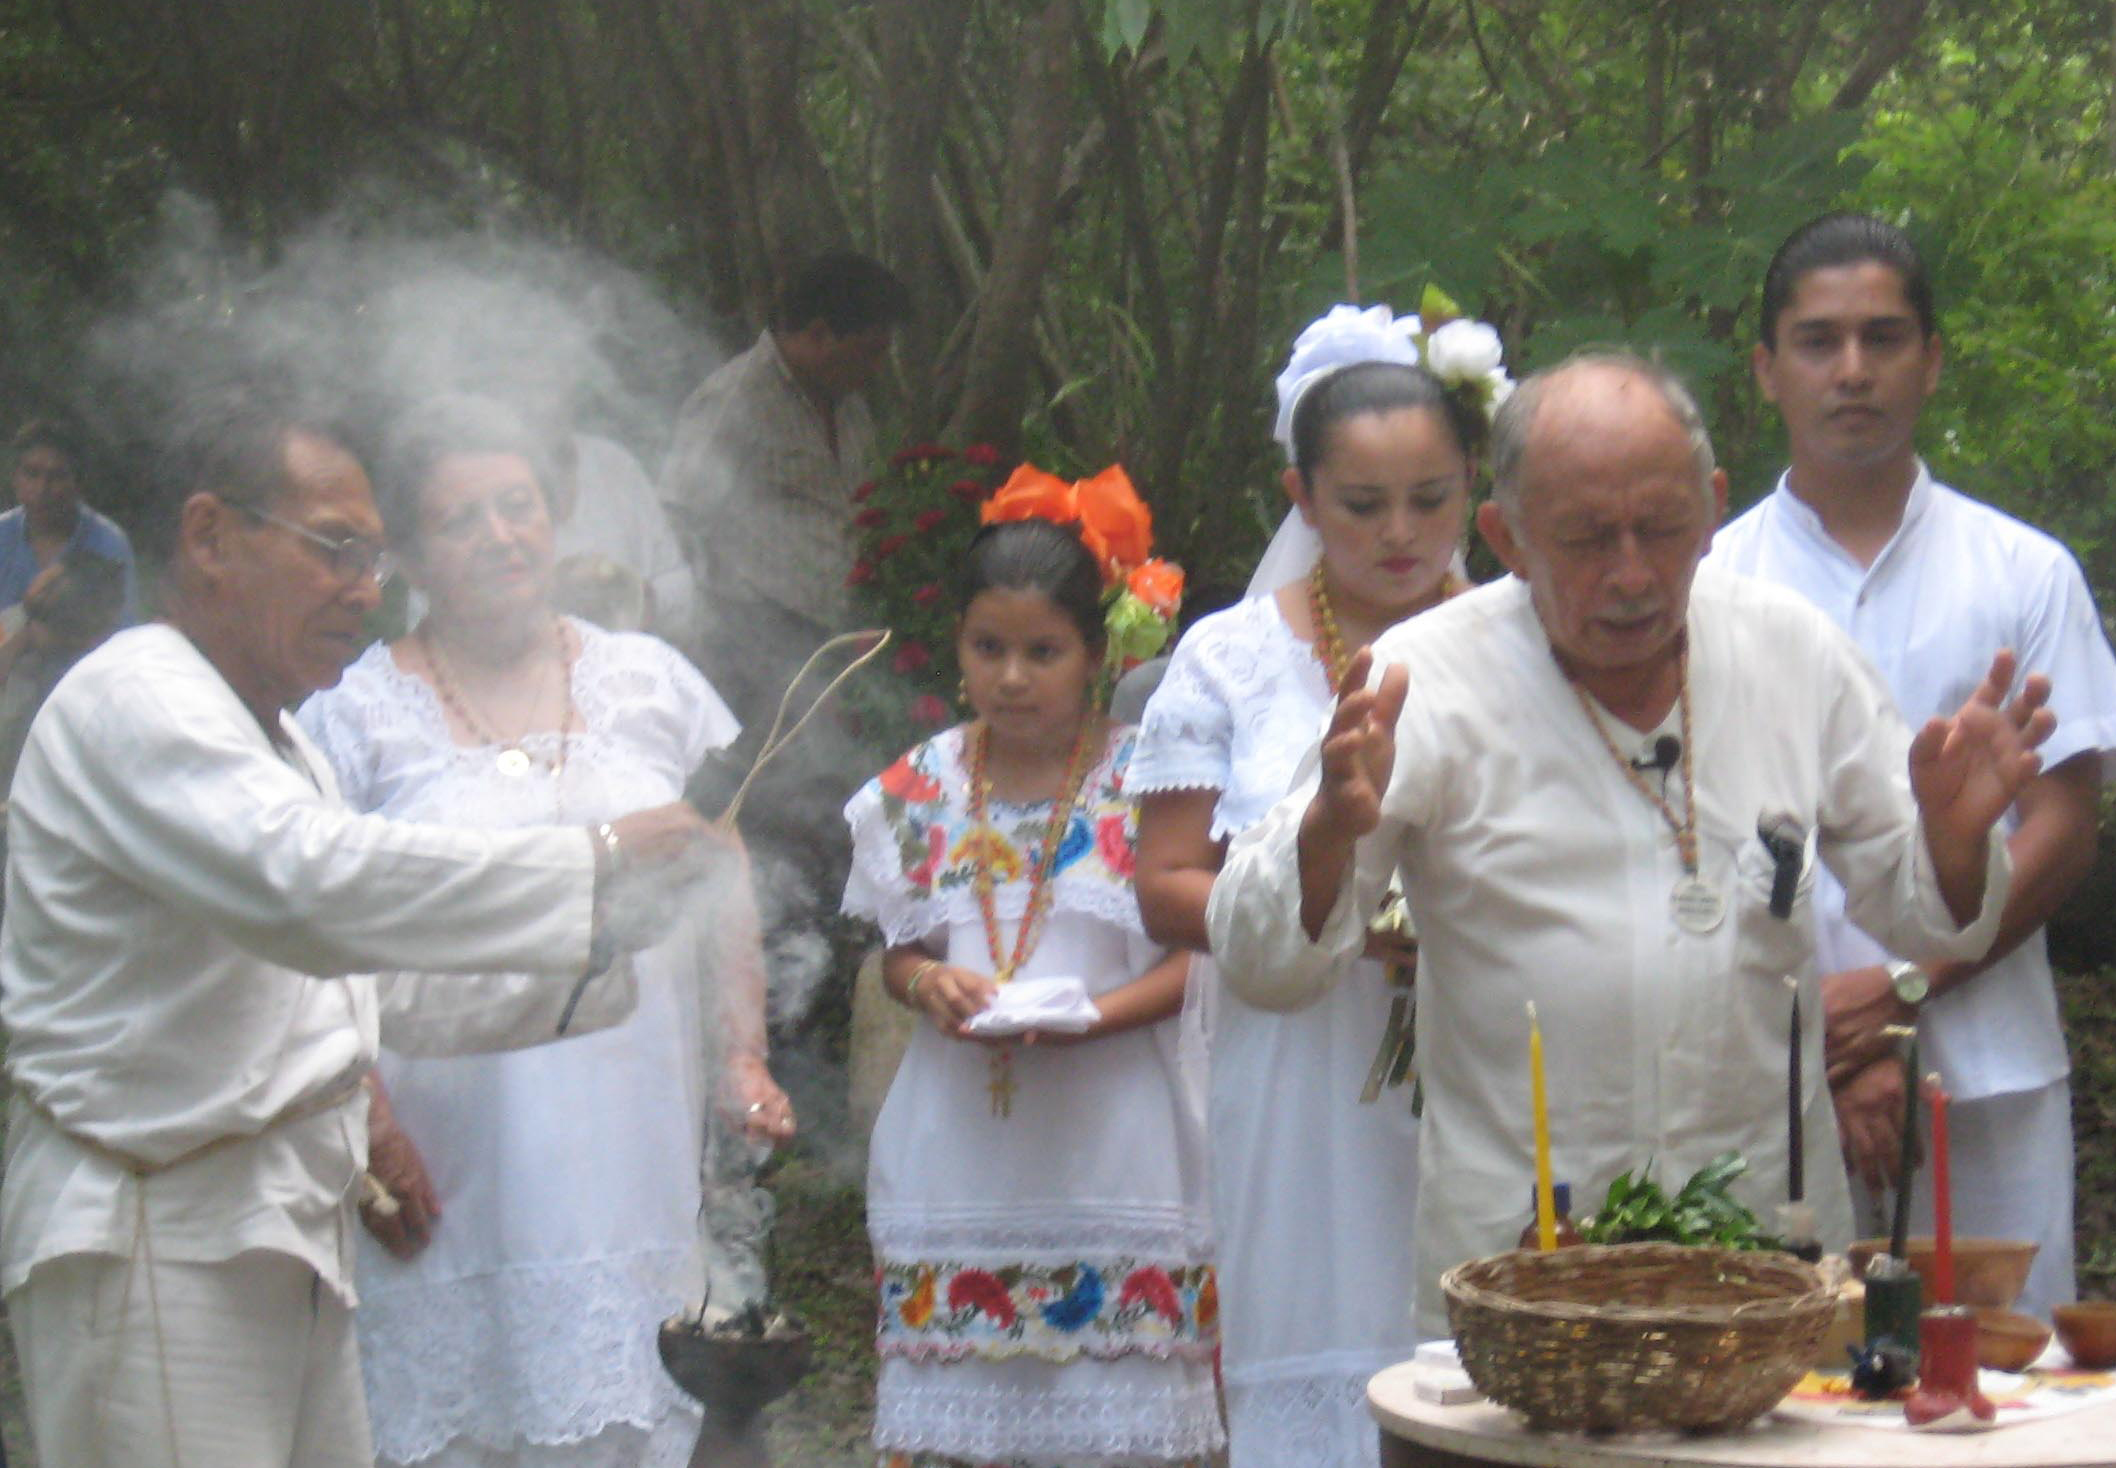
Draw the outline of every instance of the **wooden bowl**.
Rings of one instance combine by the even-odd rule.
[[[2056,1335],[2076,1365],[2088,1369],[2101,1369],[2116,1366],[2116,1302],[2096,1301],[2058,1306],[2054,1312]]]
[[[2009,1310],[2020,1296],[2039,1245],[2033,1242],[1977,1237],[1956,1237],[1953,1244],[1957,1304]],[[1929,1235],[1908,1238],[1907,1245],[1910,1266],[1925,1283],[1926,1307],[1937,1303],[1932,1294],[1933,1240]],[[1887,1239],[1869,1238],[1853,1243],[1847,1252],[1856,1273],[1863,1278],[1869,1259],[1887,1252]]]
[[[2015,1311],[1976,1306],[1976,1344],[1978,1364],[1987,1369],[2015,1373],[2025,1370],[2047,1347],[2051,1333],[2050,1327],[2031,1316]]]

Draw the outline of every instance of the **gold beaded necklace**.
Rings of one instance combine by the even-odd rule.
[[[1333,695],[1341,686],[1348,660],[1326,583],[1324,560],[1319,556],[1307,579],[1307,598],[1315,632],[1314,653],[1326,673]],[[1446,600],[1466,589],[1466,584],[1458,580],[1451,568],[1443,577],[1437,600]]]
[[[973,740],[969,815],[978,840],[972,876],[996,983],[1007,984],[1032,953],[1052,900],[1051,884],[1059,853],[1070,826],[1087,770],[1087,753],[1102,721],[1092,711],[1083,719],[1031,872],[1030,887],[1011,956],[1003,956],[991,855],[992,846],[1000,840],[988,819],[991,790],[988,769],[990,726],[980,722]],[[989,1086],[994,1116],[1009,1117],[1015,1087],[1011,1072],[1011,1047],[1002,1046],[993,1053]]]
[[[1324,560],[1319,556],[1308,578],[1307,592],[1311,618],[1316,632],[1314,651],[1324,670],[1333,694],[1341,686],[1347,659],[1326,584]]]
[[[483,744],[500,747],[494,762],[500,773],[516,779],[529,773],[533,763],[520,738],[510,741],[501,738],[474,710],[456,686],[448,664],[426,623],[417,632],[435,687],[444,705],[469,732]],[[553,769],[554,781],[563,779],[569,737],[575,718],[572,679],[577,650],[564,623],[554,622],[555,639],[558,644],[563,705]]]

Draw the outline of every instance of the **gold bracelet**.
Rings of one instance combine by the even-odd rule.
[[[902,996],[902,1003],[907,1007],[916,1008],[916,991],[919,984],[930,971],[942,967],[939,960],[929,958],[918,965],[913,971],[905,986]]]

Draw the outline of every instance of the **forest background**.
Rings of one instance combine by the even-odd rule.
[[[108,324],[170,284],[149,266],[183,222],[207,218],[226,272],[189,283],[209,315],[240,316],[240,288],[316,225],[533,242],[611,263],[648,289],[672,330],[604,345],[623,391],[591,404],[651,467],[702,368],[754,336],[776,284],[806,255],[847,243],[888,260],[915,297],[877,406],[895,441],[990,442],[1066,473],[1123,461],[1154,509],[1159,546],[1201,580],[1240,581],[1280,511],[1268,386],[1297,327],[1337,299],[1414,306],[1429,282],[1500,328],[1516,375],[1592,342],[1656,350],[1699,389],[1739,506],[1766,490],[1783,459],[1782,435],[1748,380],[1758,277],[1787,230],[1829,206],[1865,207],[1905,224],[1933,264],[1948,360],[1920,439],[1937,475],[2065,538],[2108,611],[2116,590],[2116,3],[2065,0],[1159,0],[0,0],[0,420],[67,409],[93,428],[101,459],[92,494],[123,519],[146,496],[149,427],[109,385]],[[2105,966],[2116,953],[2116,885],[2107,862],[2057,934],[2080,1069],[2080,1136],[2116,1120]],[[2116,1276],[2116,1160],[2083,1155],[2081,1236],[2090,1287]],[[791,1265],[857,1302],[861,1269],[825,1252]],[[817,1206],[856,1232],[857,1207],[824,1190]]]

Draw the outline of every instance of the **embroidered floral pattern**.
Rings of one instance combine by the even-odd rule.
[[[1096,842],[1103,862],[1120,877],[1128,880],[1133,876],[1135,867],[1135,851],[1134,842],[1125,817],[1111,814],[1103,819],[1096,831]]]
[[[948,799],[949,766],[940,744],[961,738],[958,730],[910,750],[877,778],[881,811],[894,842],[902,875],[917,899],[971,885],[976,863],[987,861],[1001,884],[1019,879],[1041,846],[1051,813],[1049,805],[995,806],[991,828],[983,830],[969,823],[964,801]],[[1120,783],[1133,739],[1127,733],[1114,756],[1093,772],[1057,854],[1054,872],[1113,886],[1129,885],[1135,866],[1136,818]]]
[[[902,756],[878,778],[884,792],[908,804],[927,803],[938,799],[942,788],[938,780],[913,766],[911,752]]]
[[[1134,1354],[1202,1358],[1215,1347],[1218,1304],[1215,1273],[1209,1265],[1168,1265],[1120,1259],[1059,1264],[1013,1264],[990,1268],[953,1263],[885,1263],[878,1271],[879,1309],[878,1344],[882,1355],[928,1360],[1023,1357],[1060,1361],[1084,1357],[1112,1359]]]

